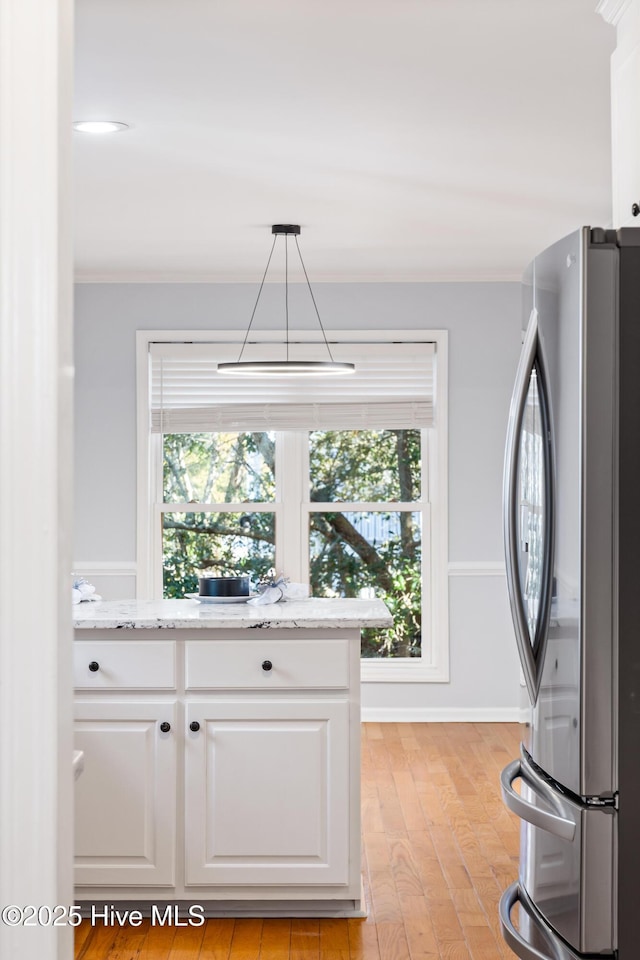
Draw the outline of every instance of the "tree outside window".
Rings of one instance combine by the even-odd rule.
[[[422,564],[422,494],[421,431],[417,429],[391,430],[312,431],[308,435],[308,474],[300,484],[301,496],[296,503],[282,502],[276,468],[278,444],[287,444],[287,433],[250,432],[240,433],[171,434],[163,436],[163,580],[165,597],[181,597],[197,590],[197,576],[248,573],[256,580],[292,567],[300,569],[299,558],[276,557],[277,510],[305,510],[308,516],[307,562],[312,596],[336,597],[379,597],[385,601],[394,615],[394,628],[363,630],[362,656],[370,658],[419,658],[421,650]],[[285,469],[307,470],[307,463],[294,463],[284,456]]]

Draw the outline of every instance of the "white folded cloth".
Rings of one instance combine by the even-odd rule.
[[[73,575],[72,588],[72,603],[75,604],[85,601],[98,601],[103,598],[94,591],[97,589],[84,578]]]
[[[275,603],[284,600],[299,600],[308,598],[309,594],[309,585],[301,583],[293,583],[281,576],[277,579],[270,582],[264,585],[257,585],[260,592],[259,596],[248,601],[248,604],[255,605],[263,605]]]

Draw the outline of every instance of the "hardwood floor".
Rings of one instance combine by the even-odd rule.
[[[516,724],[367,724],[363,725],[362,760],[363,871],[369,916],[364,920],[215,919],[198,928],[151,927],[147,920],[141,927],[114,928],[82,924],[76,931],[75,960],[502,960],[514,959],[502,940],[496,915],[500,893],[517,875],[519,832],[517,819],[502,806],[497,778],[505,764],[516,757],[522,729]]]

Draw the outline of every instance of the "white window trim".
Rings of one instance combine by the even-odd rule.
[[[422,491],[431,508],[424,515],[429,521],[427,530],[423,530],[423,543],[430,536],[430,550],[423,550],[423,580],[427,586],[426,595],[432,602],[424,607],[429,619],[428,642],[423,648],[421,657],[414,659],[361,660],[361,677],[364,682],[449,682],[448,499],[448,330],[431,330],[394,330],[392,336],[395,341],[434,342],[437,352],[435,390],[436,429],[427,431],[427,489]],[[136,332],[137,396],[137,597],[144,600],[161,595],[161,577],[153,567],[153,559],[158,549],[157,539],[160,535],[160,510],[152,505],[161,502],[162,477],[157,475],[157,458],[153,456],[153,444],[159,437],[152,438],[148,427],[150,384],[149,343],[154,342],[189,341],[234,341],[242,335],[240,331],[198,330],[140,330]],[[291,510],[282,520],[277,536],[290,556],[301,542],[304,507],[298,517]],[[388,331],[328,331],[330,342],[388,342],[390,338]],[[315,331],[294,331],[289,336],[297,341],[316,340]],[[277,341],[282,339],[282,331],[260,331],[260,340]]]

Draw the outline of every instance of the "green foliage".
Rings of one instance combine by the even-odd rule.
[[[382,512],[378,513],[349,511],[344,513],[312,513],[310,522],[311,580],[314,595],[340,597],[377,596],[383,598],[394,617],[394,626],[389,629],[370,628],[362,632],[362,657],[412,657],[420,655],[421,635],[420,519],[418,513]],[[406,552],[406,539],[401,536],[402,527],[411,527],[411,553]]]
[[[387,630],[369,628],[363,632],[362,657],[412,657],[421,655],[421,620],[420,519],[417,513],[385,511],[377,514],[377,524],[372,513],[313,513],[310,518],[311,582],[314,595],[356,597],[367,589],[384,600],[394,616],[394,627]],[[421,485],[421,439],[419,429],[380,431],[315,431],[310,434],[310,499],[316,502],[356,501],[390,503],[395,501],[410,502],[419,498]]]
[[[364,657],[411,657],[420,655],[421,553],[420,513],[392,509],[393,502],[412,502],[420,497],[421,448],[419,430],[391,430],[387,431],[315,431],[310,434],[310,498],[314,503],[367,502],[389,506],[378,511],[328,511],[310,513],[310,583],[312,595],[354,597],[371,594],[384,599],[394,616],[394,627],[388,630],[365,630],[361,652]],[[275,500],[275,437],[266,433],[168,434],[164,439],[163,495],[166,503],[247,503],[246,513],[199,512],[163,514],[164,596],[176,598],[197,590],[197,578],[204,571],[216,575],[250,573],[256,580],[273,571],[275,560],[275,513],[251,512],[250,502],[267,502]]]
[[[183,597],[186,593],[198,591],[198,577],[207,574],[215,576],[250,574],[254,581],[267,575],[275,563],[275,542],[274,513],[255,512],[242,514],[230,513],[213,514],[197,513],[164,513],[163,534],[163,577],[165,597]]]
[[[366,658],[387,657],[418,657],[421,653],[421,597],[422,587],[419,562],[402,556],[397,561],[392,573],[393,590],[386,593],[383,598],[394,619],[393,627],[385,630],[372,628],[367,628],[362,631],[362,656]]]
[[[274,443],[273,433],[242,433],[171,434],[164,437],[164,457],[163,486],[164,502],[185,502],[216,503],[249,501],[260,502],[273,500],[275,496]]]
[[[318,502],[350,501],[377,502],[411,501],[420,497],[420,430],[387,431],[355,430],[350,431],[314,431],[310,433],[309,459],[310,463],[310,500]],[[400,459],[403,466],[399,470]]]
[[[172,434],[164,436],[163,494],[165,502],[226,503],[273,501],[275,494],[274,439],[272,434],[256,433],[235,433]],[[181,597],[198,589],[198,577],[205,573],[221,575],[251,574],[254,580],[266,575],[275,565],[275,514],[248,511],[241,513],[164,513],[163,518],[163,580],[165,597]]]

